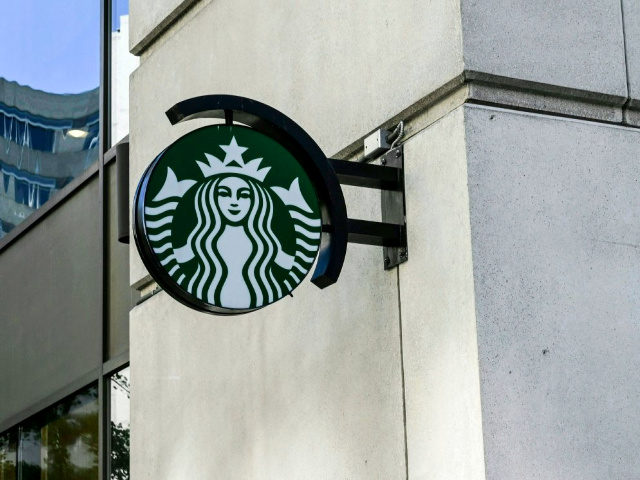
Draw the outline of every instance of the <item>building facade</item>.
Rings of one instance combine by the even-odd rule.
[[[73,1],[64,3],[29,0],[4,5],[0,23],[0,142],[1,146],[0,231],[0,360],[6,367],[0,376],[0,479],[50,479],[129,478],[128,320],[131,298],[128,282],[128,245],[119,243],[117,230],[115,144],[126,144],[128,117],[128,90],[114,87],[128,84],[128,75],[137,59],[116,46],[127,40],[127,2]]]
[[[640,376],[640,207],[640,4],[631,0],[567,0],[557,3],[475,0],[351,4],[333,1],[305,2],[225,0],[129,0],[129,49],[140,61],[129,82],[129,212],[138,182],[149,163],[176,138],[213,120],[192,120],[172,126],[164,113],[182,99],[216,93],[245,96],[273,106],[303,126],[330,158],[363,161],[363,141],[372,131],[403,125],[408,261],[385,271],[380,247],[350,244],[340,281],[322,291],[306,280],[292,295],[267,308],[235,317],[212,316],[187,309],[160,289],[144,267],[133,242],[127,247],[117,242],[115,149],[102,136],[95,173],[34,225],[0,244],[1,304],[5,305],[3,362],[11,367],[3,372],[0,428],[16,439],[42,409],[96,384],[97,448],[98,475],[115,475],[107,459],[115,440],[110,409],[128,411],[127,400],[106,401],[114,382],[128,392],[130,379],[112,376],[130,366],[131,478],[304,479],[632,479],[640,476]],[[380,220],[380,191],[344,186],[348,217]],[[24,271],[25,258],[38,259],[50,265],[40,277]],[[52,232],[53,252],[41,253],[43,231]],[[26,282],[40,282],[24,293]]]

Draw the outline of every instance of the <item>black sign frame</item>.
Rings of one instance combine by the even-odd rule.
[[[298,161],[313,184],[320,206],[323,228],[316,266],[310,281],[320,288],[324,288],[336,282],[342,269],[346,253],[348,238],[348,223],[346,206],[338,178],[328,159],[317,144],[299,125],[279,111],[265,104],[248,98],[230,95],[205,95],[181,101],[165,112],[172,125],[188,120],[200,118],[223,119],[228,126],[235,122],[253,129],[274,139],[289,151]],[[144,264],[152,276],[167,293],[182,304],[203,312],[226,315],[247,313],[264,307],[245,309],[230,309],[217,307],[198,299],[179,288],[160,264],[147,239],[144,221],[144,200],[151,172],[168,149],[164,149],[146,169],[135,192],[133,207],[133,230],[135,242]]]

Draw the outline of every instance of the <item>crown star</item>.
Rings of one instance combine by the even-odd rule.
[[[227,165],[233,162],[238,163],[241,167],[244,163],[242,158],[242,154],[249,148],[239,146],[234,136],[231,141],[228,145],[220,145],[220,148],[224,150],[226,154],[224,160],[224,164]]]
[[[263,182],[271,167],[267,167],[259,168],[262,158],[256,158],[245,163],[241,155],[249,148],[243,147],[238,145],[234,136],[228,145],[220,145],[220,148],[224,150],[226,154],[223,161],[213,155],[204,153],[208,163],[196,161],[204,176],[207,177],[224,174],[232,174],[248,176],[257,180]]]

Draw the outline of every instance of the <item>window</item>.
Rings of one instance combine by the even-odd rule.
[[[10,430],[0,434],[0,480],[96,480],[98,475],[98,391],[95,385],[87,388],[46,409]]]
[[[68,397],[0,434],[0,480],[98,480],[99,440],[99,416],[98,385],[94,384]],[[129,366],[111,375],[108,380],[109,402],[109,445],[107,454],[108,476],[111,480],[129,480],[130,393]]]
[[[110,467],[110,480],[129,480],[129,450],[130,428],[130,392],[129,367],[128,367],[112,375],[110,381],[110,453],[109,457]]]
[[[17,473],[17,429],[12,429],[0,435],[0,480],[15,480]]]
[[[83,172],[98,159],[99,140],[100,28],[100,0],[71,0],[64,2],[52,2],[48,0],[22,0],[18,2],[5,2],[0,19],[0,186],[0,238],[6,234],[49,200],[50,196]]]
[[[139,58],[129,53],[129,17],[128,0],[112,0],[111,47],[111,90],[110,94],[111,106],[111,145],[114,145],[129,133],[129,76],[139,63]]]

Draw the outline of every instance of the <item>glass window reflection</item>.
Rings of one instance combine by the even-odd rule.
[[[0,480],[16,480],[17,476],[17,431],[15,428],[0,435]]]
[[[112,375],[110,382],[110,410],[111,414],[110,423],[110,480],[129,480],[129,461],[130,421],[130,391],[129,368],[128,367]]]
[[[129,53],[129,0],[112,0],[111,55],[111,145],[114,145],[129,133],[129,76],[139,64],[139,58]]]
[[[46,0],[22,0],[18,2],[4,2],[0,19],[0,161],[0,238],[6,234],[49,200],[53,194],[87,169],[98,157],[99,130],[100,14],[100,0],[69,0],[65,2],[53,2]]]
[[[98,475],[98,392],[96,386],[92,386],[46,410],[19,426],[18,473],[18,480],[96,480]]]

